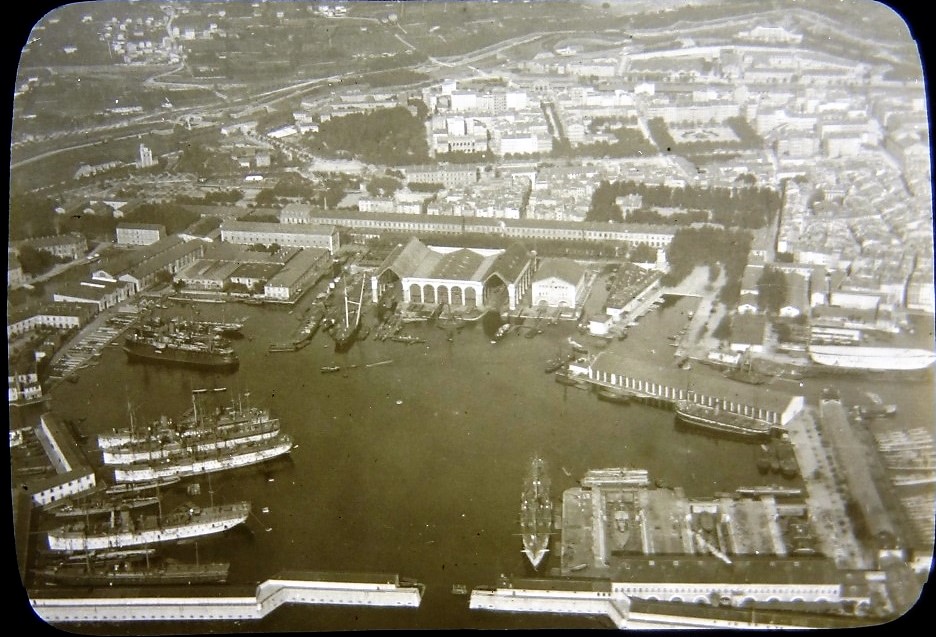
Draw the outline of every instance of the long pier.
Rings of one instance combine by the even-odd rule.
[[[419,608],[425,586],[401,578],[394,574],[360,574],[292,572],[261,582],[252,593],[246,586],[226,590],[242,590],[243,594],[201,595],[141,594],[129,597],[126,591],[103,590],[97,594],[75,596],[64,590],[51,594],[47,591],[30,591],[30,605],[42,619],[49,623],[96,622],[128,622],[177,620],[196,621],[260,620],[285,604],[370,606],[380,607]]]
[[[609,580],[564,578],[560,579],[527,579],[502,576],[497,586],[479,586],[472,590],[469,605],[472,610],[503,612],[589,616],[608,619],[617,629],[658,630],[691,629],[799,629],[867,626],[867,618],[831,615],[827,613],[796,612],[761,608],[735,608],[650,600],[628,594],[625,590],[626,585],[613,583]]]
[[[734,628],[759,629],[793,627],[758,621],[753,617],[745,620],[710,617],[700,612],[694,615],[663,612],[663,607],[657,613],[649,609],[650,605],[613,589],[609,581],[589,580],[566,580],[559,582],[506,582],[497,587],[479,587],[472,590],[469,605],[472,610],[599,616],[607,617],[618,629],[662,630],[694,628]],[[635,608],[634,602],[638,602],[639,608]]]

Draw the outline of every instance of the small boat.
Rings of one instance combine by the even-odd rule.
[[[321,373],[334,373],[340,371],[341,368],[338,366],[333,366],[335,365],[331,366],[324,366],[320,368]]]
[[[498,342],[508,333],[512,326],[510,323],[505,323],[499,327],[491,340],[492,345]]]
[[[604,386],[596,385],[596,395],[599,400],[621,404],[625,404],[629,403],[633,396],[629,393],[617,388],[613,388]]]
[[[774,456],[773,450],[767,444],[761,444],[758,450],[756,462],[757,469],[760,474],[766,474],[771,468],[771,463]]]
[[[569,373],[568,371],[559,371],[554,374],[555,381],[560,384],[574,387],[585,390],[589,389],[589,384],[587,380],[576,374]]]
[[[858,415],[862,418],[890,417],[897,413],[897,406],[894,404],[885,404],[882,399],[878,394],[871,392],[865,392],[871,401],[871,405],[857,407]]]
[[[455,595],[467,595],[468,591],[467,586],[463,584],[453,584],[451,592]]]
[[[561,358],[555,358],[549,360],[546,364],[544,369],[545,373],[553,373],[561,369],[565,365],[566,361]]]

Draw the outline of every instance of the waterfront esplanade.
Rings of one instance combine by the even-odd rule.
[[[639,397],[669,403],[679,400],[688,400],[695,403],[719,408],[724,411],[754,418],[764,421],[775,427],[784,427],[805,407],[804,397],[762,385],[752,385],[730,380],[719,375],[701,374],[676,367],[619,355],[606,351],[598,354],[586,367],[587,376],[593,383],[620,388]]]
[[[500,306],[505,292],[508,310],[516,309],[519,301],[530,288],[534,272],[534,255],[518,242],[505,249],[483,249],[428,246],[413,237],[408,243],[396,246],[371,278],[373,300],[377,302],[386,291],[395,287],[404,303],[447,304],[454,306]]]

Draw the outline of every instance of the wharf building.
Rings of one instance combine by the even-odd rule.
[[[41,445],[47,461],[54,471],[53,475],[28,478],[17,484],[16,488],[30,495],[32,503],[37,506],[45,506],[62,499],[93,491],[97,485],[96,476],[93,468],[79,449],[77,442],[57,415],[51,412],[41,414],[39,424],[30,430]]]
[[[183,283],[186,289],[205,291],[222,291],[231,283],[239,283],[249,288],[258,284],[262,285],[280,270],[287,261],[300,251],[297,247],[281,248],[276,252],[253,250],[248,246],[220,242],[209,245],[202,257],[178,273],[175,278]]]
[[[571,260],[559,259],[548,259],[544,258],[540,262],[532,282],[532,303],[533,307],[542,306],[553,308],[565,308],[574,309],[580,306],[583,301],[582,297],[586,289],[585,281],[586,277],[586,270],[584,266]]]
[[[95,314],[117,305],[131,297],[134,290],[132,284],[123,281],[117,282],[99,281],[67,282],[52,294],[52,300],[57,303],[79,303],[92,306]]]
[[[498,306],[505,303],[509,310],[516,310],[520,300],[530,289],[534,271],[534,256],[522,244],[516,243],[503,250],[427,246],[413,237],[406,245],[400,244],[392,250],[371,278],[373,300],[377,302],[385,293],[392,290],[405,303],[446,304],[457,307]]]
[[[573,371],[586,377],[590,383],[621,389],[646,402],[667,406],[678,400],[685,400],[710,407],[718,407],[728,415],[732,414],[757,419],[776,429],[782,429],[806,407],[803,395],[794,395],[770,388],[735,382],[719,376],[696,375],[682,368],[661,366],[655,363],[621,356],[605,351],[583,365],[575,365]]]
[[[60,330],[79,329],[87,323],[93,314],[91,309],[81,303],[44,303],[43,305],[33,308],[28,308],[15,312],[8,316],[8,339],[23,334],[40,326],[44,326]]]
[[[578,486],[562,493],[561,575],[610,580],[613,592],[644,600],[732,608],[814,608],[826,611],[837,609],[853,614],[866,614],[871,608],[872,591],[877,587],[874,572],[840,570],[831,557],[822,554],[809,506],[799,488],[751,487],[703,498],[687,497],[681,488],[651,488],[646,470],[618,468],[589,471]]]
[[[314,285],[326,270],[325,266],[331,263],[329,252],[321,249],[309,248],[300,251],[285,263],[283,267],[264,284],[264,296],[271,299],[280,300],[288,300],[297,296],[307,287]]]
[[[205,243],[200,241],[185,241],[177,236],[171,236],[130,251],[121,251],[114,255],[103,258],[92,272],[92,282],[118,282],[130,284],[132,294],[138,293],[157,282],[161,271],[173,275],[199,258],[204,253]]]

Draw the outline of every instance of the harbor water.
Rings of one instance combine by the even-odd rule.
[[[757,473],[755,444],[675,427],[673,412],[641,404],[621,405],[598,400],[592,392],[561,385],[543,370],[547,360],[570,350],[570,336],[597,354],[598,340],[581,337],[572,323],[544,324],[535,338],[516,328],[495,344],[481,322],[459,330],[423,323],[407,324],[406,331],[426,342],[413,344],[365,339],[339,355],[327,333],[318,333],[308,346],[296,352],[270,353],[267,346],[293,332],[301,319],[302,309],[205,305],[198,309],[205,320],[233,310],[247,318],[242,339],[233,342],[241,361],[237,372],[217,373],[128,362],[120,347],[107,347],[99,364],[81,371],[78,382],[57,385],[47,406],[88,435],[89,455],[95,461],[94,434],[128,426],[128,402],[138,423],[180,414],[190,407],[192,389],[226,386],[230,398],[272,410],[296,445],[289,458],[200,479],[201,493],[180,497],[203,504],[250,500],[253,509],[246,525],[219,536],[200,539],[197,549],[202,561],[231,561],[229,583],[253,584],[287,570],[399,573],[427,585],[419,610],[389,610],[346,607],[284,607],[258,623],[222,625],[181,624],[69,626],[70,631],[102,634],[325,630],[390,628],[603,627],[607,621],[599,618],[496,614],[468,610],[467,597],[452,595],[452,585],[492,585],[499,575],[534,576],[521,550],[519,508],[524,476],[534,453],[546,459],[555,502],[590,469],[623,466],[648,469],[652,481],[682,487],[688,496],[706,497],[740,487],[773,484],[801,486],[801,481]],[[667,337],[683,327],[697,300],[688,297],[671,300],[644,318],[627,339],[606,345],[622,353],[674,364]],[[904,384],[895,379],[874,382],[874,390],[922,425],[933,422],[932,383]],[[841,385],[844,398],[863,388],[861,379],[810,379],[780,388],[805,394],[813,405],[823,384]],[[558,554],[550,553],[539,568],[542,576],[560,565]],[[36,412],[23,409],[11,417],[28,420]],[[324,366],[340,367],[336,373],[321,373]]]

